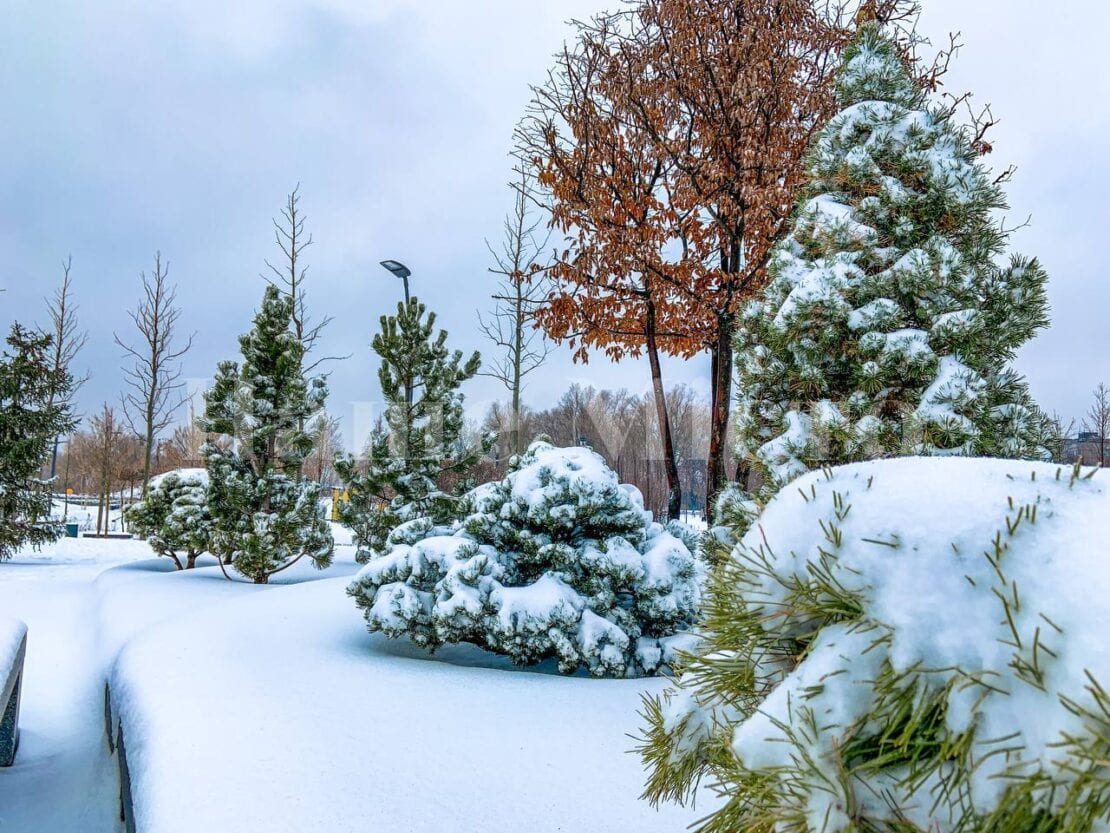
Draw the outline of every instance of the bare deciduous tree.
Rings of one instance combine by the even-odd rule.
[[[266,261],[270,274],[263,274],[264,279],[293,301],[292,328],[295,335],[304,346],[305,360],[302,370],[309,376],[322,362],[343,359],[347,356],[323,356],[309,360],[309,355],[316,346],[325,327],[333,320],[333,316],[326,316],[318,322],[312,321],[308,313],[306,289],[307,267],[304,262],[304,252],[314,242],[311,234],[305,231],[306,217],[300,209],[299,183],[288,195],[278,217],[273,219],[275,241],[281,253],[281,260],[276,264]]]
[[[523,407],[521,418],[521,432],[526,441],[544,433],[558,446],[585,444],[602,455],[622,481],[635,485],[643,495],[645,506],[661,517],[669,515],[672,508],[671,476],[665,458],[653,390],[637,394],[626,390],[599,390],[573,383],[551,408],[538,411]],[[701,510],[711,413],[708,401],[689,386],[677,385],[666,390],[670,424],[673,428],[673,461],[677,464],[680,487],[687,500],[680,509]],[[507,407],[495,402],[487,412],[481,429],[498,434],[494,463],[500,463],[508,453],[507,442],[510,422]]]
[[[1097,444],[1098,454],[1098,463],[1100,467],[1106,465],[1106,449],[1107,439],[1110,434],[1110,389],[1105,384],[1100,382],[1092,393],[1092,402],[1084,421],[1084,430],[1095,435],[1094,439]]]
[[[1068,459],[1069,453],[1068,445],[1075,430],[1075,419],[1068,420],[1062,415],[1055,411],[1049,416],[1047,425],[1049,433],[1046,439],[1053,461],[1058,462],[1074,462]]]
[[[176,288],[168,283],[168,263],[156,252],[153,275],[142,274],[142,297],[134,311],[128,313],[140,336],[139,346],[132,346],[115,334],[115,341],[135,363],[124,371],[127,388],[122,398],[125,419],[132,431],[144,439],[142,492],[145,496],[151,472],[151,462],[156,438],[173,420],[174,415],[184,401],[180,392],[184,385],[180,360],[192,345],[194,334],[180,348],[175,342],[181,310],[176,304]]]
[[[54,371],[69,371],[73,379],[73,385],[65,394],[51,393],[50,404],[56,404],[60,398],[65,398],[63,404],[70,405],[79,389],[88,379],[88,375],[78,376],[72,372],[71,366],[76,356],[86,343],[88,336],[87,331],[80,329],[77,317],[78,308],[71,296],[72,281],[71,276],[72,256],[62,262],[63,276],[62,282],[51,299],[46,300],[51,327],[43,332],[52,336],[50,363]],[[59,444],[61,437],[54,437],[50,466],[50,478],[56,476]]]
[[[105,402],[100,412],[90,420],[90,444],[95,457],[95,468],[98,502],[96,531],[98,535],[109,533],[112,488],[116,480],[117,464],[123,433],[114,410]]]
[[[313,442],[313,449],[305,461],[304,472],[310,478],[323,485],[331,485],[333,481],[335,456],[342,450],[342,436],[340,430],[340,421],[325,412],[321,412],[313,420],[307,430]]]
[[[160,464],[158,473],[181,468],[199,468],[205,466],[200,454],[200,449],[209,438],[199,427],[197,423],[194,400],[190,398],[188,408],[188,418],[185,423],[175,428],[169,437],[159,445],[159,458]]]
[[[478,314],[481,331],[501,352],[481,374],[499,380],[510,393],[509,454],[520,453],[521,397],[526,377],[542,365],[551,351],[544,334],[536,325],[536,311],[546,298],[545,282],[532,279],[542,268],[538,262],[551,234],[538,235],[544,220],[531,210],[536,200],[534,178],[521,166],[514,188],[514,209],[504,220],[502,241],[499,249],[486,242],[495,264],[489,271],[502,277],[492,297],[495,303],[492,315],[487,319]]]

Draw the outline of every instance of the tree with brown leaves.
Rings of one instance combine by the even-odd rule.
[[[554,284],[546,307],[538,311],[537,320],[553,340],[569,342],[578,361],[587,361],[591,350],[601,349],[612,361],[647,354],[651,370],[654,399],[669,490],[668,517],[678,518],[681,498],[660,364],[660,351],[690,357],[702,348],[691,333],[683,304],[676,304],[663,276],[676,268],[667,246],[682,234],[682,223],[672,210],[668,189],[670,165],[655,155],[648,136],[630,125],[631,116],[619,91],[612,86],[612,72],[618,59],[615,46],[617,19],[603,16],[589,26],[581,24],[577,49],[565,48],[545,85],[536,88],[533,105],[517,131],[519,153],[534,165],[540,184],[547,189],[553,226],[566,234],[566,246],[547,271]]]
[[[913,6],[901,0],[867,1],[856,15],[851,4],[815,4],[810,0],[641,0],[620,11],[578,23],[578,41],[561,53],[518,131],[519,152],[532,163],[550,195],[553,225],[566,234],[566,245],[552,270],[557,283],[542,325],[556,340],[576,338],[579,359],[592,347],[602,348],[613,359],[660,351],[685,358],[706,350],[711,356],[712,413],[706,487],[710,500],[723,484],[726,437],[732,396],[732,342],[739,308],[765,283],[769,252],[787,231],[804,174],[803,163],[812,137],[833,111],[831,76],[859,18],[897,19]],[[653,381],[661,388],[653,360]]]

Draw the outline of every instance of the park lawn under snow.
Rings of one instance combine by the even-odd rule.
[[[232,589],[210,568],[161,577],[156,600],[143,601],[155,585],[116,569],[102,578],[102,620],[131,597],[135,604],[160,608],[177,594],[210,599],[191,613],[177,612],[124,644],[111,675],[113,708],[123,727],[138,830],[170,833],[199,830],[272,831],[572,831],[680,831],[704,809],[653,808],[638,799],[645,779],[638,757],[631,755],[641,692],[661,690],[663,680],[601,680],[522,671],[474,646],[446,646],[434,657],[404,641],[369,635],[346,591],[347,578],[331,578],[284,587]]]
[[[16,618],[28,625],[28,645],[24,672],[20,746],[14,766],[0,770],[0,830],[4,833],[104,832],[118,830],[118,786],[115,761],[108,757],[104,737],[104,681],[117,652],[128,639],[153,624],[225,598],[260,591],[251,584],[225,581],[217,569],[176,575],[168,558],[153,559],[149,546],[140,540],[64,538],[36,551],[26,547],[0,566],[0,618]],[[336,576],[355,569],[350,550],[342,548],[337,552]],[[310,568],[306,571],[289,570],[288,581],[324,576]]]
[[[7,833],[52,833],[56,831],[114,831],[118,816],[114,764],[103,754],[102,713],[103,667],[99,661],[93,587],[97,575],[111,566],[151,558],[152,552],[143,541],[88,539],[63,539],[36,552],[24,548],[0,566],[0,617],[15,617],[28,625],[27,651],[24,670],[20,745],[13,768],[0,769],[0,831]]]
[[[305,563],[276,576],[270,588],[226,579],[215,565],[178,573],[167,558],[153,559],[144,541],[62,539],[39,552],[23,551],[0,567],[0,611],[30,625],[20,750],[15,767],[0,771],[0,831],[118,831],[118,770],[104,743],[104,679],[111,679],[115,714],[123,723],[138,830],[153,833],[202,830],[274,831],[627,830],[681,830],[708,807],[654,809],[637,798],[645,781],[638,757],[629,754],[642,692],[661,690],[664,680],[599,680],[523,671],[473,646],[446,647],[433,657],[405,641],[369,635],[345,587],[356,566],[347,547],[339,548],[335,566],[321,573]]]

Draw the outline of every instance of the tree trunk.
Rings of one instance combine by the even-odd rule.
[[[518,354],[514,362],[514,377],[512,391],[510,437],[510,455],[515,455],[521,453],[519,436],[521,387],[520,372],[520,359]]]
[[[153,449],[154,437],[153,414],[148,414],[146,429],[146,433],[144,451],[144,464],[141,496],[145,500],[147,496],[151,470],[151,460]]]
[[[55,436],[52,445],[50,473],[50,479],[52,480],[56,476],[57,462],[59,447],[60,437]]]
[[[717,340],[711,351],[711,363],[713,372],[709,455],[707,463],[705,518],[710,519],[716,495],[725,486],[725,468],[726,439],[732,393],[732,372],[733,366],[732,341],[734,323],[731,315],[718,315]]]
[[[661,371],[655,329],[655,304],[649,299],[647,306],[647,316],[645,330],[647,351],[649,359],[657,418],[659,425],[667,487],[667,518],[673,520],[680,518],[682,494],[674,453],[673,437],[666,402],[666,396],[661,377]]]

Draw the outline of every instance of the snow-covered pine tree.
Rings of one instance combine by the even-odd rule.
[[[274,286],[267,287],[252,330],[238,339],[244,362],[221,361],[213,387],[205,394],[206,410],[199,424],[204,432],[222,435],[233,440],[226,449],[211,441],[202,450],[210,480],[208,499],[212,520],[210,551],[229,561],[238,572],[258,583],[266,583],[269,577],[307,556],[318,569],[331,564],[334,542],[319,502],[319,485],[302,475],[303,462],[312,449],[312,438],[298,426],[323,407],[327,392],[323,377],[306,380],[301,370],[304,347],[291,330],[292,300],[282,297]]]
[[[1110,829],[1110,651],[1105,650],[1110,588],[1102,543],[1110,533],[1109,492],[1097,469],[1067,471],[1051,464],[977,458],[915,458],[870,461],[806,474],[775,496],[725,561],[712,571],[699,632],[703,638],[667,692],[645,700],[646,729],[640,748],[648,773],[646,796],[653,801],[695,799],[702,784],[719,794],[697,827],[699,833],[1102,833]]]
[[[459,496],[470,485],[463,476],[451,494],[440,489],[441,478],[448,474],[465,475],[491,447],[492,438],[485,437],[475,446],[462,442],[464,427],[463,398],[458,388],[477,373],[481,362],[478,351],[465,360],[461,351],[447,349],[447,331],[435,332],[435,316],[416,297],[398,305],[396,316],[381,316],[381,331],[373,338],[372,349],[380,356],[379,381],[386,405],[385,418],[387,431],[375,433],[365,466],[351,455],[336,460],[335,469],[346,484],[350,499],[339,510],[340,521],[352,530],[358,549],[356,559],[363,564],[385,551],[388,536],[403,523],[413,535],[432,526],[454,520],[462,510]]]
[[[536,440],[524,454],[512,457],[506,478],[477,487],[465,498],[466,517],[441,526],[403,525],[388,538],[388,551],[366,564],[347,590],[364,613],[370,631],[410,638],[417,644],[433,648],[444,643],[469,641],[526,666],[553,657],[564,674],[584,668],[596,676],[634,676],[657,673],[670,666],[677,650],[690,650],[694,640],[686,630],[697,618],[704,570],[684,542],[644,510],[642,497],[636,488],[622,483],[596,452],[584,447],[559,448]]]
[[[73,430],[75,422],[66,400],[74,382],[65,367],[54,367],[50,359],[52,335],[31,333],[16,323],[6,340],[7,346],[0,358],[0,562],[10,557],[16,548],[29,544],[36,547],[58,538],[62,530],[61,524],[51,519],[52,499],[49,482],[38,477],[44,462],[48,462],[55,437]]]
[[[145,539],[155,552],[172,560],[177,570],[194,568],[197,557],[208,549],[212,524],[207,497],[209,480],[206,471],[198,469],[184,469],[170,471],[152,478],[143,499],[125,510],[126,519],[132,532]],[[186,557],[183,564],[180,555]]]
[[[977,455],[1041,458],[1047,420],[1009,364],[1017,348],[1047,323],[1046,276],[1037,261],[1014,256],[1007,265],[997,265],[1009,241],[996,216],[1006,205],[1004,193],[981,163],[972,131],[956,123],[951,112],[933,106],[913,79],[897,49],[876,24],[866,24],[846,56],[836,89],[842,109],[819,135],[809,159],[810,186],[800,202],[794,231],[772,254],[770,286],[744,310],[737,343],[740,408],[738,453],[764,476],[766,498],[801,473],[828,465],[896,455]]]

